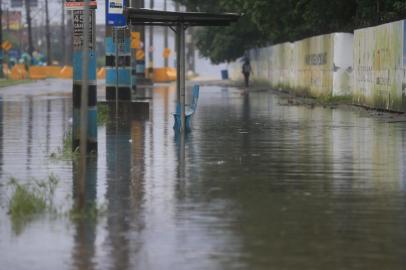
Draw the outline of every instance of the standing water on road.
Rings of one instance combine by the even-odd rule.
[[[237,88],[202,87],[192,132],[186,135],[184,147],[172,130],[176,93],[174,87],[160,87],[153,90],[149,115],[137,115],[124,118],[118,123],[110,121],[98,127],[98,159],[90,162],[86,190],[96,205],[105,205],[104,214],[95,219],[73,220],[62,213],[71,207],[74,191],[73,180],[78,168],[70,159],[55,159],[51,157],[64,145],[64,135],[69,128],[72,109],[70,82],[46,81],[0,90],[0,269],[386,269],[403,269],[406,264],[406,156],[406,123],[398,122],[390,123],[370,116],[360,109],[334,109],[317,106],[288,106],[283,97],[266,91],[255,91],[245,94]],[[16,227],[8,213],[10,195],[9,181],[12,176],[21,184],[47,178],[51,173],[59,179],[53,203],[61,214],[42,214]]]

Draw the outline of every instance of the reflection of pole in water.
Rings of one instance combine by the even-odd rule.
[[[46,153],[49,154],[50,142],[50,129],[51,123],[50,125],[51,119],[51,101],[49,100],[47,100],[47,108],[46,125]]]
[[[27,141],[27,161],[26,165],[28,175],[31,168],[32,145],[33,133],[33,120],[34,118],[33,113],[34,115],[33,108],[33,99],[32,97],[28,97],[28,117],[27,134],[28,132]]]
[[[185,174],[185,143],[186,135],[184,131],[179,131],[177,130],[175,134],[175,138],[176,142],[178,157],[178,177],[182,180],[184,180]]]
[[[129,242],[127,235],[130,229],[130,221],[128,217],[129,213],[128,210],[132,208],[130,203],[131,195],[131,147],[130,143],[131,137],[131,128],[127,117],[131,114],[125,109],[129,109],[129,106],[120,107],[119,116],[121,120],[119,124],[109,122],[106,126],[106,142],[107,182],[106,199],[108,203],[108,210],[109,214],[107,220],[108,241],[111,248],[111,254],[113,269],[127,269],[129,265]],[[116,112],[111,112],[112,117]]]
[[[3,150],[4,152],[3,145],[3,138],[4,134],[3,129],[4,125],[3,110],[3,101],[1,97],[0,98],[0,178],[2,178],[3,174],[3,168],[4,164],[3,157]]]
[[[96,230],[97,220],[93,217],[83,215],[85,216],[75,221],[75,225],[74,246],[72,250],[72,257],[74,264],[77,269],[94,269],[95,267],[94,263]],[[73,162],[73,175],[74,179],[73,192],[74,201],[77,202],[83,199],[85,209],[77,209],[80,211],[92,211],[97,204],[97,158],[87,158],[87,165],[85,175],[86,180],[84,197],[80,198],[82,195],[78,193],[78,189],[77,185],[80,181],[79,169],[80,170],[78,162]]]

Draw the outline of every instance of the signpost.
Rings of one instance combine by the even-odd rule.
[[[126,23],[126,19],[124,15],[124,9],[126,5],[126,0],[106,0],[106,82],[106,100],[114,100],[118,103],[118,100],[131,100],[131,71],[130,34]],[[116,108],[119,106],[116,103]]]
[[[79,1],[65,0],[65,6],[68,10],[72,10],[73,16],[73,74],[73,140],[72,147],[74,152],[80,146],[81,150],[88,153],[97,152],[97,98],[96,75],[95,30],[95,15],[96,1]],[[87,2],[90,6],[85,6]]]

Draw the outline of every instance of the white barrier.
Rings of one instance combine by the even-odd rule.
[[[313,96],[349,95],[350,89],[352,66],[352,34],[340,33],[335,33],[305,39],[297,42],[279,44],[269,47],[250,50],[249,55],[253,72],[253,80],[267,82],[273,87],[290,89],[299,92],[306,92]],[[241,80],[242,76],[241,71],[241,63],[235,62],[230,65],[230,78],[234,80]]]
[[[353,93],[354,101],[361,104],[376,108],[398,111],[405,111],[406,73],[406,20],[368,28],[356,30],[354,38],[354,89]]]
[[[250,50],[249,55],[253,71],[253,79],[267,82],[274,88],[290,89],[299,93],[304,93],[314,96],[353,96],[354,102],[374,108],[406,112],[406,20],[403,20],[378,26],[356,30],[354,35],[347,33],[336,33],[308,38],[292,43],[284,43],[265,48]],[[232,68],[231,79],[242,80],[240,61],[230,64]]]

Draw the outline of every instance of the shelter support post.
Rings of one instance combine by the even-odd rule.
[[[180,130],[181,132],[185,131],[185,90],[186,86],[185,65],[185,25],[182,23],[178,23],[176,29],[177,51],[177,106],[180,106],[181,124]]]

